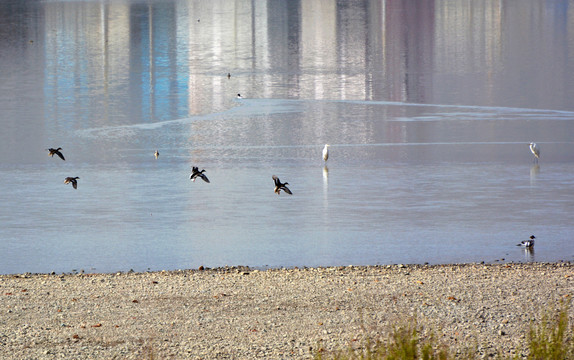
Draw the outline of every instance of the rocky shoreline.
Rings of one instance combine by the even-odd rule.
[[[341,349],[361,342],[361,338],[386,336],[393,326],[414,318],[421,327],[432,330],[438,340],[457,350],[474,345],[481,356],[490,357],[501,351],[503,355],[524,353],[529,326],[547,312],[559,308],[562,301],[574,295],[574,266],[570,263],[528,263],[524,264],[409,265],[255,270],[242,267],[230,268],[140,273],[94,274],[25,274],[0,276],[0,358],[21,359],[81,359],[85,358],[120,359],[236,359],[259,358],[290,359],[311,358],[319,346],[326,350]]]

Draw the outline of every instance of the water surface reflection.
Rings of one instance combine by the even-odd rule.
[[[535,232],[538,239],[536,261],[570,260],[574,253],[570,242],[573,174],[574,92],[572,1],[521,2],[503,1],[431,1],[421,4],[408,1],[287,2],[275,0],[246,2],[160,1],[55,1],[11,0],[0,2],[0,124],[0,183],[8,190],[0,193],[0,272],[47,271],[80,268],[110,271],[244,264],[254,266],[301,266],[408,262],[533,261],[514,246],[518,240]],[[273,195],[271,174],[289,180],[294,197]],[[192,165],[207,169],[211,183],[190,183],[188,174]],[[545,149],[539,165],[533,164],[527,143],[535,141]],[[67,161],[49,158],[44,148],[63,147]],[[66,175],[82,178],[76,191],[62,183]],[[328,168],[320,155],[324,143],[332,144]]]

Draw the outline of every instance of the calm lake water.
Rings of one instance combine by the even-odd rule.
[[[551,261],[574,260],[574,1],[293,1],[66,1],[6,0],[0,6],[0,273],[152,270],[241,265],[268,267],[434,263]],[[272,174],[289,183],[294,195],[274,195]],[[205,170],[211,182],[189,181],[191,165]],[[515,245],[535,233],[536,250],[528,252]],[[534,140],[541,148],[541,158],[536,164],[527,144]],[[66,160],[47,156],[49,147],[61,147]],[[69,176],[79,176],[77,191],[62,181]],[[325,143],[332,145],[326,166],[320,155]]]

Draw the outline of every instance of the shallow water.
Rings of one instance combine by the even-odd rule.
[[[0,194],[0,273],[18,272],[151,270],[233,265],[263,267],[368,264],[571,260],[574,256],[572,211],[574,207],[574,119],[572,67],[567,59],[572,50],[570,2],[548,2],[544,5],[489,2],[436,1],[423,8],[401,3],[349,2],[346,7],[323,3],[324,9],[297,2],[212,3],[194,2],[64,2],[8,1],[0,5],[1,81],[0,183],[4,190]],[[273,173],[289,183],[294,196],[273,194]],[[205,169],[211,183],[188,180],[192,165]],[[534,233],[537,237],[536,251],[526,252],[515,245]],[[62,146],[66,161],[49,157],[45,148]],[[543,151],[537,164],[527,146],[535,140]],[[77,190],[63,183],[65,176],[80,176]],[[332,144],[327,165],[320,154],[325,143]]]

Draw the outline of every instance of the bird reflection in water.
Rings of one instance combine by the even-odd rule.
[[[525,247],[524,249],[524,253],[525,261],[528,262],[534,262],[535,260],[535,251],[533,247]]]
[[[324,205],[327,206],[328,204],[328,182],[329,170],[327,166],[325,165],[323,168],[323,197]]]
[[[331,221],[329,218],[329,203],[328,184],[329,170],[327,166],[325,165],[322,170],[323,178],[323,208],[322,215],[323,219],[323,223],[327,229],[330,223],[331,225]]]
[[[536,163],[532,165],[530,169],[530,184],[533,185],[535,184],[537,176],[539,175],[540,171],[540,165],[537,163]]]

